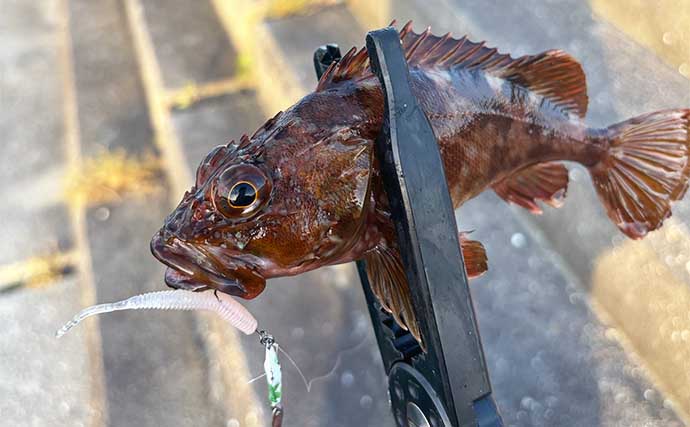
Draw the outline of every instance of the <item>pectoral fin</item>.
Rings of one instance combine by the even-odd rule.
[[[365,255],[367,273],[372,291],[379,301],[384,309],[391,314],[398,325],[411,333],[416,340],[421,343],[421,335],[413,308],[407,278],[398,253],[387,247],[380,245]]]
[[[536,201],[540,200],[553,207],[560,207],[565,197],[568,183],[568,171],[561,163],[553,162],[546,162],[527,167],[493,185],[493,188],[497,195],[506,201],[516,204],[535,214],[542,214],[542,210]]]
[[[422,343],[421,334],[415,315],[406,274],[399,255],[397,251],[382,245],[380,245],[365,254],[367,273],[372,291],[379,301],[384,309],[391,314],[398,325],[409,332],[418,342]],[[463,257],[469,278],[475,278],[487,271],[487,259],[485,249],[481,243],[467,238],[468,233],[462,232],[459,236]]]

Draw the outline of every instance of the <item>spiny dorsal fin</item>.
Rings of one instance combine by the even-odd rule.
[[[353,80],[355,81],[365,79],[373,76],[369,66],[369,60],[366,48],[361,48],[359,51],[353,46],[339,61],[331,63],[320,79],[317,86],[316,91],[322,91],[329,88],[336,83],[347,80]]]
[[[244,149],[248,147],[251,143],[250,139],[249,138],[246,134],[243,134],[240,139],[240,142],[238,146],[236,147],[239,149]]]
[[[566,112],[575,114],[582,118],[586,115],[588,101],[585,76],[580,64],[566,53],[559,50],[551,50],[537,55],[525,56],[515,59],[509,55],[499,53],[496,48],[485,47],[485,42],[475,43],[464,37],[457,39],[452,38],[449,33],[439,37],[432,34],[429,27],[421,34],[413,32],[411,20],[400,31],[401,40],[409,66],[423,68],[461,68],[482,70],[515,83],[547,98]],[[348,80],[356,81],[372,77],[366,48],[359,49],[353,48],[338,62],[331,64],[320,80],[316,90],[321,91],[327,89],[337,82]]]

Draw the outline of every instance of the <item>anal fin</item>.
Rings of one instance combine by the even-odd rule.
[[[568,182],[568,170],[559,162],[546,162],[527,167],[500,181],[492,186],[497,195],[506,201],[516,204],[535,214],[542,214],[542,210],[536,201],[541,201],[556,208],[561,206],[566,194]]]

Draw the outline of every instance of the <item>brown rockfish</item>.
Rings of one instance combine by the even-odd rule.
[[[328,265],[366,258],[373,289],[386,308],[419,339],[398,250],[373,146],[382,126],[384,101],[380,83],[370,70],[366,50],[353,49],[323,74],[315,91],[266,122],[253,135],[214,149],[198,167],[196,182],[150,243],[154,256],[167,265],[166,282],[170,287],[197,290],[211,289],[245,298],[254,298],[263,291],[267,278],[297,274]],[[579,62],[558,49],[516,59],[464,38],[413,33],[410,22],[399,33],[409,66],[411,87],[430,122],[438,142],[453,203],[457,207],[491,187],[501,198],[540,214],[539,202],[558,207],[565,197],[569,173],[560,161],[575,161],[587,167],[606,213],[622,232],[635,240],[660,227],[670,213],[670,203],[682,197],[688,186],[690,109],[678,109],[650,113],[601,129],[588,128],[584,122],[588,101],[585,76]],[[474,277],[486,270],[486,260],[482,244],[460,237],[469,276]]]

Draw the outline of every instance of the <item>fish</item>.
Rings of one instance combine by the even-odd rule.
[[[315,90],[284,111],[275,115],[253,134],[214,148],[198,166],[195,183],[151,240],[152,254],[168,267],[164,276],[167,286],[195,291],[213,290],[248,300],[263,292],[268,278],[296,275],[325,266],[365,259],[372,289],[384,309],[421,343],[421,338],[412,303],[374,145],[383,125],[384,99],[380,83],[370,68],[366,48],[353,48],[324,72]],[[688,188],[690,109],[671,109],[644,114],[604,128],[590,128],[584,123],[589,101],[583,67],[568,54],[558,49],[515,58],[479,42],[432,34],[430,28],[416,34],[410,21],[398,32],[408,65],[411,88],[431,125],[439,147],[453,207],[457,208],[489,188],[504,200],[540,215],[543,205],[559,207],[565,200],[569,178],[564,161],[581,163],[587,169],[607,216],[628,238],[639,239],[660,227],[671,214],[671,203],[682,198]],[[484,246],[461,232],[458,239],[469,278],[477,277],[489,268]]]

